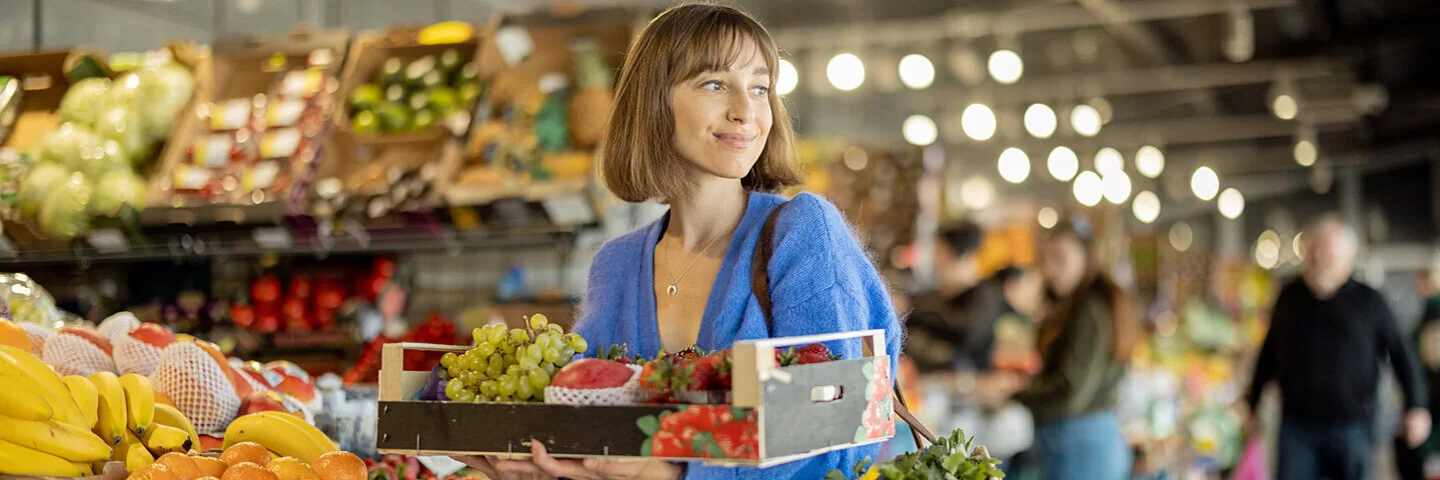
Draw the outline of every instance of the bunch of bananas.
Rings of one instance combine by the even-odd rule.
[[[186,452],[198,443],[198,435],[184,415],[169,405],[155,403],[155,396],[147,377],[131,374],[118,377],[108,372],[99,372],[88,377],[70,376],[61,377],[36,357],[16,348],[0,345],[0,375],[7,387],[0,391],[0,473],[64,476],[82,476],[101,471],[104,462],[112,460],[125,461],[128,470],[135,471],[153,462],[155,457],[171,452]]]
[[[271,411],[263,411],[242,416],[231,422],[224,435],[224,447],[228,448],[235,444],[243,442],[252,442],[262,445],[281,457],[293,457],[305,463],[312,463],[323,454],[339,450],[336,444],[322,432],[301,418],[285,412]]]

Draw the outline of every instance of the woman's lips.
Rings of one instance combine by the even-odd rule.
[[[713,135],[723,143],[731,147],[739,149],[748,149],[753,143],[755,137],[742,134],[724,133],[717,133]]]

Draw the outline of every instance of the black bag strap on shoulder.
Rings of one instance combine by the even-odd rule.
[[[762,312],[766,325],[767,335],[774,336],[772,315],[773,307],[769,289],[769,262],[773,255],[775,246],[774,241],[777,220],[788,203],[788,201],[773,209],[763,226],[752,258],[751,273],[751,287]],[[894,412],[910,426],[917,448],[922,448],[926,439],[933,445],[937,438],[909,411],[899,385],[898,372],[893,372],[894,400]]]

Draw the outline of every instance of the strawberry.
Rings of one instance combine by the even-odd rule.
[[[682,364],[686,361],[697,359],[707,354],[697,346],[692,346],[683,350],[669,354],[668,357],[670,361],[678,364]]]
[[[840,359],[839,357],[830,353],[828,347],[823,344],[810,344],[800,347],[795,350],[796,360],[796,364],[810,364],[827,362]]]
[[[690,376],[685,389],[689,391],[709,391],[719,389],[718,372],[725,359],[718,355],[712,355],[695,358],[683,364],[685,372]]]

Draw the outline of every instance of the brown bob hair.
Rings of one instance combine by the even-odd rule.
[[[794,133],[783,100],[774,92],[779,66],[778,49],[768,31],[753,17],[732,7],[706,3],[674,6],[653,19],[631,45],[619,77],[614,105],[605,136],[600,161],[601,175],[608,189],[621,199],[630,202],[658,201],[667,202],[689,192],[693,182],[686,163],[680,159],[674,143],[675,121],[670,103],[670,93],[673,86],[708,71],[725,71],[745,53],[750,44],[759,47],[771,72],[769,103],[773,118],[767,141],[756,163],[741,181],[747,190],[773,193],[801,183],[802,178],[796,160]]]

